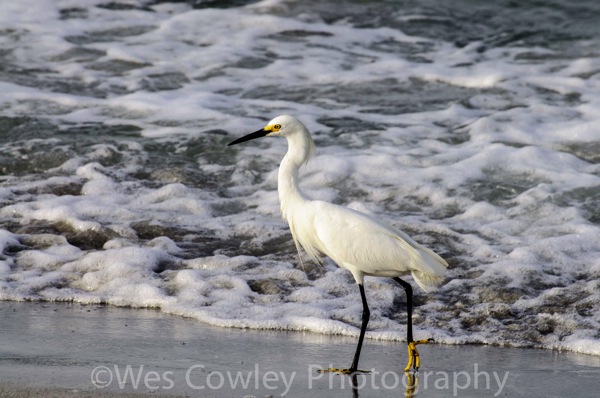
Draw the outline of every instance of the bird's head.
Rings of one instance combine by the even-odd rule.
[[[266,126],[261,129],[233,141],[228,144],[229,146],[241,143],[247,141],[267,136],[276,136],[287,137],[296,133],[307,133],[307,129],[299,120],[292,116],[286,115],[282,115],[276,117],[269,122]]]

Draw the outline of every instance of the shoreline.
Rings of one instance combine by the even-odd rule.
[[[1,325],[0,364],[0,397],[132,397],[150,393],[162,396],[199,396],[206,397],[253,396],[313,396],[340,397],[373,395],[395,397],[412,389],[413,396],[441,397],[536,396],[540,389],[561,396],[593,397],[600,388],[600,358],[590,355],[539,349],[507,348],[475,345],[447,346],[436,344],[419,346],[423,365],[413,384],[403,371],[406,359],[406,347],[403,343],[367,340],[363,346],[360,368],[372,371],[356,377],[357,388],[353,388],[350,378],[342,375],[317,373],[320,368],[348,366],[356,344],[355,338],[298,332],[284,332],[218,328],[190,319],[164,314],[158,311],[63,303],[19,302],[1,301],[0,306]]]

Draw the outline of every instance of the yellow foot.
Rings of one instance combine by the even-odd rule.
[[[371,372],[370,371],[364,370],[353,370],[349,369],[333,368],[329,368],[327,369],[320,369],[319,368],[318,373],[332,373],[347,374],[349,375],[357,373],[363,373],[367,374]]]
[[[408,363],[405,368],[405,372],[409,372],[413,367],[415,371],[418,371],[420,364],[420,358],[416,346],[420,344],[426,344],[430,342],[435,341],[432,338],[428,339],[408,342]]]

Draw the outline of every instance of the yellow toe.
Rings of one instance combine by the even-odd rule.
[[[412,341],[408,343],[408,363],[405,368],[405,372],[409,372],[413,367],[416,372],[420,367],[420,357],[416,346],[420,344],[426,344],[434,340],[432,339],[423,339],[425,340]]]
[[[370,373],[370,371],[364,370],[356,370],[341,368],[329,368],[327,369],[321,369],[317,371],[320,373],[331,373],[348,374],[348,375],[356,373]]]

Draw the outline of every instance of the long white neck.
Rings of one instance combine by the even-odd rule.
[[[288,150],[279,167],[278,182],[278,191],[283,218],[289,221],[291,213],[296,205],[305,201],[309,200],[300,189],[298,183],[298,176],[300,167],[307,162],[314,152],[314,143],[310,135],[306,129],[303,130],[286,137],[288,142]]]

